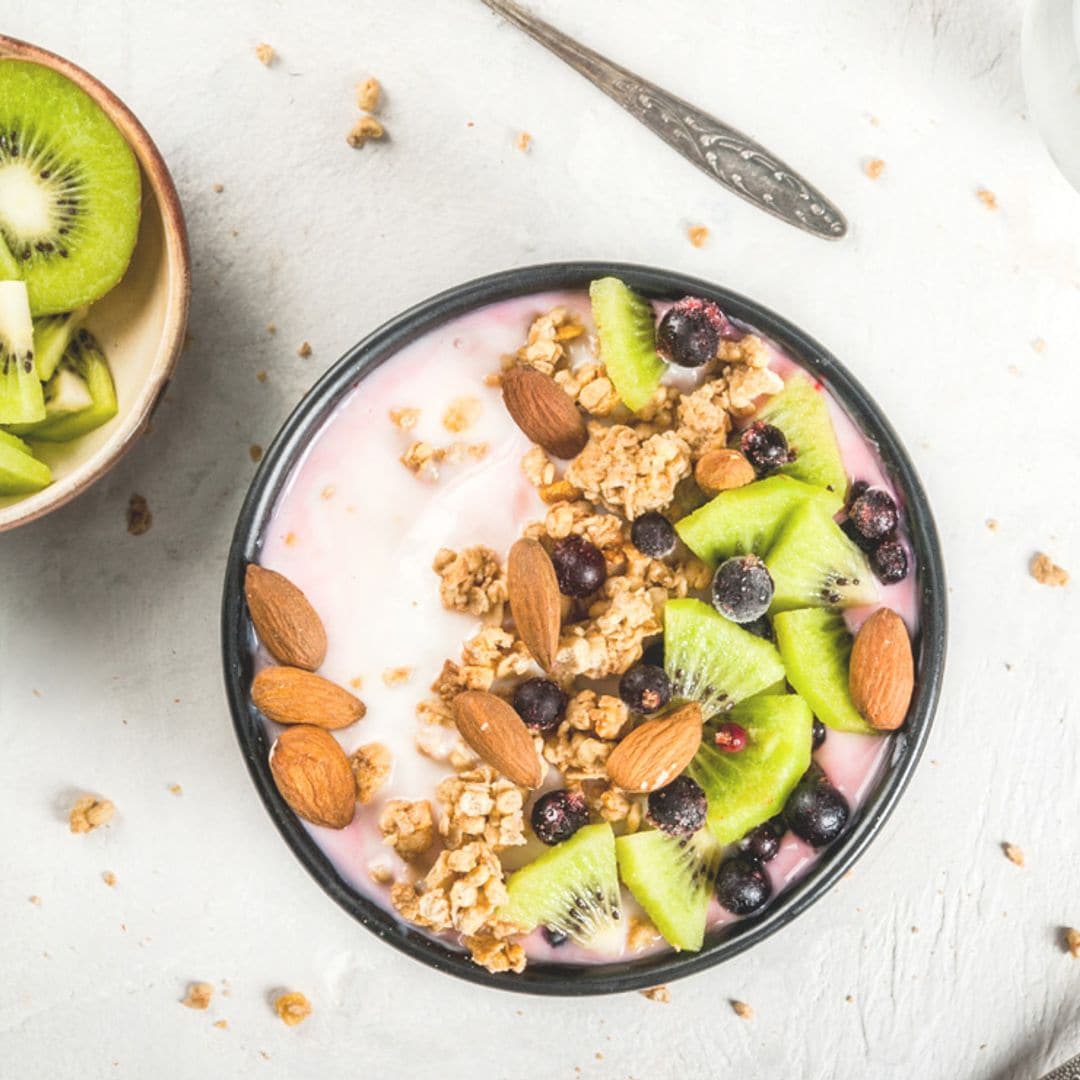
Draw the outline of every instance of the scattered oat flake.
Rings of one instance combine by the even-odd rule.
[[[113,817],[115,810],[114,804],[109,799],[100,799],[92,795],[84,795],[77,800],[72,808],[69,818],[70,832],[78,834],[87,833],[109,822]]]
[[[228,1028],[228,1021],[224,1019],[221,1019],[213,1023],[214,1028],[223,1030]]]
[[[1042,338],[1038,337],[1031,342],[1031,348],[1037,353],[1042,353],[1046,351],[1047,345],[1046,341]]]
[[[261,445],[257,444],[251,444],[249,447],[249,456],[252,462],[258,463],[261,459],[263,455],[263,449]]]
[[[1014,864],[1021,867],[1025,866],[1025,859],[1023,851],[1015,845],[1004,841],[1001,846],[1004,854]]]
[[[212,188],[213,192],[220,194],[224,191],[224,185],[221,183],[213,183]]]
[[[146,499],[142,495],[134,494],[130,497],[127,509],[127,532],[134,536],[144,535],[151,527],[153,518]]]
[[[33,696],[40,699],[43,696],[41,691],[35,688],[31,691]]]
[[[305,340],[300,345],[297,350],[297,355],[302,358],[307,358],[311,356],[313,351],[309,342]]]
[[[747,1004],[741,1001],[733,1000],[731,1006],[736,1015],[742,1019],[748,1021],[753,1019],[755,1014],[753,1008]]]
[[[1065,944],[1071,956],[1075,959],[1080,959],[1080,930],[1075,929],[1071,928],[1065,928],[1064,933]]]
[[[265,383],[267,380],[267,373],[264,369],[256,373],[257,380],[261,383]]]
[[[665,1004],[670,1003],[671,998],[669,988],[665,985],[659,985],[639,992],[645,997],[650,1000]]]
[[[298,538],[295,532],[289,531],[284,538],[284,544],[289,547],[295,546],[298,542]]]
[[[255,54],[260,63],[266,66],[270,66],[274,61],[276,57],[276,53],[273,47],[266,43],[261,43],[255,47]]]
[[[361,676],[357,676],[350,679],[349,682],[350,687],[357,690],[361,689],[363,685],[363,679]]]
[[[297,992],[290,992],[278,996],[274,1003],[275,1010],[280,1019],[288,1026],[295,1026],[311,1015],[312,1007],[309,1001],[303,993]]]
[[[36,906],[41,906],[42,900],[40,896],[35,894],[36,895],[31,895],[28,899],[30,903]]]
[[[692,245],[696,248],[702,248],[708,239],[709,231],[707,227],[701,225],[693,226],[688,229],[688,237]]]
[[[983,188],[979,188],[976,193],[978,198],[983,204],[987,208],[995,211],[998,207],[996,196],[989,189]]]
[[[873,158],[866,161],[864,165],[864,171],[866,176],[872,180],[878,179],[883,173],[885,166],[884,160],[879,158]]]
[[[1053,562],[1047,554],[1039,552],[1033,557],[1030,564],[1030,574],[1041,584],[1053,587],[1063,587],[1069,582],[1069,573]]]
[[[168,789],[172,794],[177,796],[182,794],[182,787],[178,782],[173,784],[169,785]]]
[[[398,407],[390,410],[389,416],[392,423],[401,430],[410,430],[414,428],[420,417],[420,410],[416,408],[404,407]]]
[[[522,131],[516,136],[515,145],[517,150],[523,152],[527,152],[532,142],[532,135],[526,131]]]
[[[999,527],[999,523],[997,519],[993,518],[988,518],[985,523],[988,530],[992,532],[998,531]]]
[[[188,986],[186,996],[181,1000],[181,1004],[189,1008],[197,1010],[204,1010],[208,1008],[214,991],[212,984],[205,982],[191,982]]]
[[[464,431],[474,424],[479,417],[481,410],[481,404],[478,399],[471,397],[460,397],[451,402],[444,414],[442,421],[445,428],[454,433],[459,433]]]
[[[853,995],[848,994],[845,998],[845,1002],[851,1004],[855,1000]]]
[[[869,121],[872,126],[876,127],[880,127],[880,119],[876,115],[872,114],[869,117]]]
[[[276,324],[271,322],[272,323],[267,324],[266,330],[268,334],[273,335],[277,334],[277,328]]]
[[[379,108],[381,92],[381,85],[377,78],[369,77],[362,82],[357,84],[356,91],[356,101],[358,108],[366,112],[375,112]]]
[[[336,489],[333,485],[327,485],[322,490],[320,494],[322,499],[325,501],[332,499],[335,493]]]
[[[398,685],[406,681],[410,678],[413,668],[408,666],[402,666],[384,669],[382,676],[383,681],[388,687]]]
[[[357,120],[346,136],[346,141],[352,148],[360,148],[369,140],[378,140],[384,137],[385,131],[382,124],[374,117],[366,115]]]
[[[115,873],[108,870],[102,873],[102,879],[107,886],[114,887],[117,880]]]

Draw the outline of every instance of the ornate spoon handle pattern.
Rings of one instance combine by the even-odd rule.
[[[838,239],[844,236],[848,227],[842,212],[787,165],[755,141],[685,101],[612,62],[527,12],[512,0],[482,0],[489,8],[498,12],[577,70],[693,164],[735,193],[766,212],[822,238]]]

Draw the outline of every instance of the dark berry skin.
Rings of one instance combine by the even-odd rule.
[[[847,516],[861,536],[869,540],[876,541],[885,538],[895,530],[898,522],[898,512],[896,504],[888,493],[872,487],[859,496],[852,502]]]
[[[681,367],[692,368],[700,367],[716,357],[725,318],[714,303],[693,297],[686,297],[672,306],[661,319],[657,330],[656,343],[658,352],[668,361]]]
[[[866,553],[872,552],[877,545],[877,541],[867,539],[858,530],[855,526],[854,522],[847,518],[840,523],[840,527],[849,540]]]
[[[765,615],[772,600],[774,589],[772,578],[763,561],[755,555],[749,554],[726,559],[718,568],[712,581],[711,594],[713,605],[723,616],[739,624],[751,622]]]
[[[606,562],[603,553],[593,544],[581,536],[569,536],[555,543],[551,556],[560,590],[565,595],[577,598],[584,598],[594,593],[604,584],[607,574]]]
[[[662,559],[672,554],[675,549],[677,537],[673,526],[663,515],[655,511],[650,511],[634,520],[631,527],[631,542],[643,554],[653,558]]]
[[[789,797],[784,810],[784,817],[790,830],[811,846],[817,848],[824,847],[836,840],[846,828],[850,814],[848,802],[818,768],[811,768],[803,778]]]
[[[707,811],[707,800],[703,789],[690,777],[681,774],[670,784],[649,794],[647,815],[648,820],[658,828],[672,836],[691,836],[704,825]]]
[[[546,925],[542,927],[542,935],[545,940],[551,947],[556,948],[565,944],[569,939],[569,935],[562,931]]]
[[[850,510],[851,505],[869,489],[869,485],[867,481],[861,480],[852,481],[847,497],[847,503],[845,509],[846,512]]]
[[[715,885],[715,890],[718,901],[726,910],[738,916],[750,915],[762,908],[771,897],[772,887],[768,874],[758,860],[745,854],[739,854],[726,859],[720,866]]]
[[[769,475],[794,459],[794,454],[789,451],[786,437],[780,429],[763,421],[757,421],[744,430],[740,438],[740,448],[743,454],[750,462],[759,478]]]
[[[557,684],[547,679],[537,677],[525,681],[516,688],[512,702],[513,707],[530,730],[546,735],[555,731],[564,715],[568,699],[566,695]]]
[[[746,623],[742,624],[743,628],[754,635],[774,643],[775,641],[775,636],[772,625],[769,619],[765,615]]]
[[[569,839],[581,828],[588,824],[589,818],[588,807],[583,793],[557,789],[540,796],[536,801],[531,811],[531,822],[534,833],[545,844],[554,845]]]
[[[909,563],[907,553],[902,544],[896,540],[885,540],[874,549],[870,556],[871,567],[880,581],[885,584],[895,584],[905,579],[909,571]]]
[[[662,708],[670,701],[672,692],[669,678],[662,667],[644,663],[638,663],[627,670],[619,680],[619,695],[623,702],[633,711],[647,715],[655,712]]]
[[[664,668],[664,643],[662,637],[646,647],[643,653],[642,661],[647,664],[658,667]]]
[[[815,717],[813,722],[812,749],[817,750],[823,745],[826,740],[827,734],[826,726],[820,720]]]
[[[781,817],[775,817],[759,825],[739,841],[738,848],[745,854],[763,863],[773,860],[779,852],[786,825]]]

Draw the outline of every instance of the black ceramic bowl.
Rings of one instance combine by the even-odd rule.
[[[856,860],[880,830],[905,789],[928,738],[942,679],[946,640],[945,584],[940,548],[929,504],[910,460],[889,423],[865,390],[835,358],[796,327],[753,301],[706,282],[659,269],[596,261],[544,265],[506,271],[451,289],[407,311],[362,340],[335,364],[302,400],[278,434],[256,474],[241,511],[229,555],[224,589],[223,642],[226,688],[237,736],[257,791],[288,846],[329,896],[378,937],[431,967],[481,984],[513,991],[557,995],[586,995],[638,990],[694,973],[729,959],[782,928],[823,895]],[[713,934],[699,953],[673,953],[578,967],[535,963],[519,975],[495,975],[478,966],[466,956],[408,926],[345,882],[278,794],[268,767],[269,744],[261,719],[249,702],[249,688],[253,673],[249,624],[241,587],[246,563],[258,559],[266,524],[291,470],[338,402],[378,366],[426,331],[477,307],[524,294],[568,288],[585,289],[593,278],[615,274],[648,297],[673,299],[689,294],[715,299],[726,312],[761,329],[825,384],[860,428],[877,445],[885,467],[905,502],[917,565],[920,629],[915,645],[918,678],[907,725],[893,737],[892,750],[875,790],[859,809],[843,839],[822,854],[809,872],[761,912]]]

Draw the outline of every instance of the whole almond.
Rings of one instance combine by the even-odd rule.
[[[572,458],[581,452],[589,438],[583,417],[570,397],[551,377],[532,368],[518,367],[504,373],[502,381],[503,399],[507,409],[517,425],[531,440],[559,458]]]
[[[260,641],[279,663],[314,671],[323,663],[327,649],[327,639],[323,623],[303,592],[284,576],[250,563],[245,574],[245,595],[252,622]]]
[[[281,724],[307,724],[330,730],[347,727],[362,718],[367,711],[363,702],[345,689],[316,674],[295,667],[269,667],[259,672],[252,683],[251,694],[253,703],[268,719]]]
[[[651,792],[668,784],[686,768],[696,753],[701,742],[703,717],[698,703],[689,703],[663,717],[647,721],[632,731],[615,747],[607,761],[608,776],[622,790],[640,793]]]
[[[453,710],[455,723],[463,739],[482,759],[511,781],[529,789],[537,788],[542,780],[544,772],[531,735],[520,717],[507,702],[493,694],[483,691],[466,691],[453,698]]]
[[[708,494],[713,495],[723,491],[745,486],[753,481],[756,475],[753,467],[740,451],[733,449],[718,449],[704,454],[695,465],[694,476],[699,487]]]
[[[856,635],[850,658],[849,677],[849,690],[856,709],[869,724],[878,730],[891,731],[900,727],[905,719],[914,688],[914,663],[909,635],[903,619],[893,609],[881,608],[868,618]]]
[[[507,589],[510,608],[518,633],[536,660],[545,671],[551,671],[558,646],[561,623],[561,596],[554,568],[550,556],[538,541],[524,538],[516,541],[510,549],[507,568]]]
[[[356,805],[355,781],[348,758],[333,736],[321,728],[301,725],[286,729],[277,739],[271,749],[269,762],[272,775],[279,792],[294,812],[307,822],[341,830],[351,823]]]

